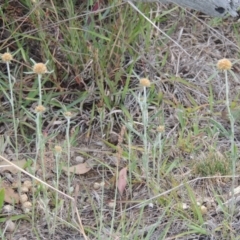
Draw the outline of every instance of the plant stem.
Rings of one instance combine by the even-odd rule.
[[[68,163],[67,167],[68,171],[67,170],[68,178],[68,190],[70,194],[71,185],[70,176],[70,170],[69,172],[70,166],[70,161],[71,155],[70,148],[71,150],[70,138],[70,134],[69,136],[70,130],[70,117],[67,117],[67,124],[66,133],[67,149],[67,165]]]
[[[225,73],[225,77],[226,93],[226,105],[228,113],[229,120],[230,122],[231,131],[230,138],[231,146],[231,150],[232,168],[232,176],[233,174],[232,183],[232,194],[233,194],[235,186],[235,182],[236,168],[236,161],[237,157],[235,149],[234,136],[235,138],[234,126],[235,120],[231,112],[230,106],[229,93],[229,89],[228,74],[226,70],[223,72]],[[234,210],[234,205],[232,205],[232,213]]]

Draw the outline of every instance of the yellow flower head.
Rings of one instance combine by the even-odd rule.
[[[1,55],[1,57],[2,61],[6,63],[9,63],[12,59],[13,61],[13,57],[11,53],[7,52]]]
[[[34,64],[33,68],[33,72],[37,74],[44,74],[48,72],[47,69],[46,64],[42,63],[38,63]]]
[[[56,152],[57,153],[61,153],[62,151],[62,147],[57,145],[57,146],[54,147],[54,149]]]
[[[141,78],[143,79],[140,79],[140,85],[144,87],[150,87],[151,83],[149,79],[145,78]]]
[[[69,111],[68,111],[64,113],[64,115],[66,118],[70,118],[74,115]]]
[[[41,113],[45,111],[46,109],[44,106],[40,105],[38,105],[35,109],[35,110],[37,113]]]
[[[220,70],[231,70],[232,66],[232,62],[229,60],[225,58],[222,59],[217,62],[217,69]]]
[[[162,125],[161,125],[157,127],[157,131],[160,133],[163,133],[165,131],[165,127]]]

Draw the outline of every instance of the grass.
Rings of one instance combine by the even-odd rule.
[[[31,207],[26,207],[23,202],[16,203],[11,211],[6,211],[7,200],[0,211],[0,239],[19,238],[19,232],[24,232],[27,239],[58,238],[109,239],[187,239],[191,238],[216,239],[238,239],[239,231],[235,204],[229,205],[224,204],[238,185],[239,166],[238,161],[238,96],[239,48],[238,23],[229,18],[223,19],[212,19],[194,12],[196,19],[185,10],[175,6],[164,6],[160,4],[140,4],[134,5],[118,1],[101,1],[99,7],[95,0],[84,3],[77,1],[52,1],[38,2],[23,0],[14,3],[10,1],[2,5],[0,10],[2,35],[1,53],[12,52],[14,59],[10,62],[1,64],[0,82],[1,110],[1,159],[18,169],[19,181],[5,166],[0,168],[0,197],[12,195],[6,190],[18,181],[20,196],[26,179],[32,181],[32,186],[26,194]],[[216,68],[217,61],[226,57],[234,63],[230,71],[221,72]],[[33,63],[47,63],[48,73],[36,74],[31,73]],[[15,165],[14,161],[26,159],[27,163],[23,170]],[[140,79],[150,79],[150,86],[141,86]],[[70,171],[70,166],[79,167],[82,172],[78,174]],[[127,167],[127,179],[121,178],[121,170]],[[8,229],[9,219],[15,224],[13,231]],[[126,185],[121,193],[118,186],[125,181]]]

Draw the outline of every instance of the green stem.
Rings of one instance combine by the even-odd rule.
[[[42,78],[41,80],[42,76],[41,74],[38,74],[38,79],[39,93],[39,106],[43,105],[42,104],[42,83],[41,85]]]
[[[68,168],[67,174],[68,172],[68,190],[69,192],[71,188],[69,187],[71,187],[70,178],[70,170],[69,172],[70,166],[70,159],[71,155],[70,148],[70,138],[69,134],[70,130],[70,117],[67,117],[67,124],[66,133],[67,149],[67,153],[68,165],[67,170]]]
[[[234,137],[235,137],[234,126],[235,121],[233,116],[231,112],[230,106],[229,93],[229,89],[228,74],[226,70],[225,71],[225,76],[226,94],[226,105],[231,128],[230,140],[231,144],[231,150],[232,168],[232,173],[233,177],[232,182],[232,193],[234,192],[235,184],[236,166],[236,161],[237,157],[235,152],[235,148]],[[232,205],[232,214],[234,210],[234,205]]]
[[[15,145],[16,158],[18,161],[18,143],[17,130],[18,126],[17,122],[18,122],[15,116],[14,100],[13,91],[13,87],[14,85],[11,79],[10,69],[9,62],[6,63],[7,67],[8,77],[9,82],[10,94],[10,98],[9,98],[11,106],[12,111],[13,125],[14,129]]]

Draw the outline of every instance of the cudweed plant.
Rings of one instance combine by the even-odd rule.
[[[67,164],[68,170],[68,191],[72,190],[71,189],[70,173],[69,171],[70,167],[71,151],[70,134],[70,129],[71,119],[73,115],[71,112],[67,111],[63,113],[65,114],[64,115],[67,121],[66,135],[67,149],[67,156],[68,162],[67,160],[68,166]]]
[[[165,131],[165,129],[164,125],[159,125],[156,130],[157,130],[157,137],[155,143],[156,148],[158,146],[159,151],[158,152],[158,156],[156,156],[157,162],[157,167],[155,168],[154,166],[154,169],[158,169],[157,170],[157,182],[160,183],[160,171],[161,167],[162,153],[163,146],[162,141],[162,136]],[[158,150],[154,149],[154,153],[157,153],[157,151]],[[155,165],[155,160],[154,163]]]
[[[31,60],[34,64],[32,68],[32,71],[28,72],[25,73],[28,74],[36,74],[38,79],[38,84],[39,96],[38,103],[35,109],[35,113],[36,115],[35,119],[36,127],[36,153],[34,165],[34,172],[36,169],[36,165],[38,157],[40,156],[43,176],[44,182],[46,178],[45,176],[46,172],[45,165],[44,157],[45,147],[45,143],[42,131],[42,116],[46,109],[43,105],[42,102],[42,77],[43,75],[48,73],[52,73],[52,71],[50,72],[48,71],[46,65],[48,64],[41,63],[37,63],[33,60],[31,58]],[[34,209],[33,207],[32,216],[32,223],[34,223],[35,213],[34,214]],[[44,190],[44,202],[47,202],[47,194]],[[33,194],[33,204],[37,203],[36,202],[35,194]],[[48,211],[46,210],[45,212],[47,217],[48,215]],[[48,221],[48,225],[49,227],[49,223]]]
[[[38,100],[39,105],[42,105],[42,76],[43,74],[47,74],[47,73],[49,74],[53,72],[54,71],[48,71],[47,68],[48,60],[45,64],[43,63],[37,63],[32,59],[30,59],[33,63],[34,64],[32,68],[32,71],[26,73],[29,74],[37,74],[38,78],[38,82],[39,96],[39,102]]]
[[[36,136],[37,134],[36,141],[36,160],[39,155],[40,152],[41,163],[42,165],[43,175],[44,181],[45,179],[45,168],[44,155],[43,157],[45,147],[44,144],[44,140],[42,132],[42,115],[45,111],[46,109],[42,104],[42,77],[43,75],[48,73],[49,74],[53,72],[54,71],[49,71],[47,70],[47,66],[48,60],[45,64],[43,63],[36,63],[32,58],[31,60],[33,63],[32,71],[25,73],[28,74],[37,74],[38,81],[38,85],[39,95],[38,104],[36,108],[35,107],[36,119],[35,118],[36,126]],[[35,160],[35,165],[36,163],[36,161]]]
[[[44,145],[44,141],[42,131],[42,115],[46,110],[46,109],[43,105],[39,105],[35,107],[36,119],[35,118],[36,125],[36,151],[37,149],[36,160],[40,152],[41,159],[41,163],[43,172],[43,177],[45,181],[45,165],[44,158],[43,153],[44,155],[44,150],[45,146]],[[35,161],[35,165],[36,163],[38,161]]]
[[[1,60],[6,64],[7,68],[8,80],[10,92],[10,95],[4,90],[2,86],[1,85],[2,90],[9,101],[11,106],[12,116],[13,125],[14,133],[15,145],[14,149],[16,156],[17,161],[19,157],[18,150],[18,120],[16,117],[15,113],[14,94],[14,79],[11,75],[10,70],[10,64],[13,59],[13,55],[11,53],[7,52],[5,52],[5,53],[1,55]],[[21,172],[18,173],[19,182],[21,182]],[[20,187],[18,190],[20,194]]]
[[[225,82],[226,100],[226,106],[231,126],[231,133],[230,137],[231,143],[231,153],[233,158],[235,154],[234,153],[234,123],[235,121],[230,108],[229,91],[228,70],[229,71],[230,71],[232,67],[232,64],[230,60],[224,58],[224,59],[219,60],[217,63],[217,68],[219,71],[223,71],[225,76]]]
[[[6,64],[7,68],[8,79],[10,92],[10,96],[2,87],[2,89],[5,95],[9,101],[11,106],[13,123],[14,133],[15,141],[15,145],[16,159],[18,159],[18,140],[17,136],[18,120],[15,115],[14,97],[13,90],[14,86],[14,82],[10,72],[10,64],[13,59],[12,53],[6,52],[5,53],[1,55],[1,60]]]
[[[217,69],[224,72],[225,80],[226,101],[226,106],[230,123],[231,129],[230,139],[231,145],[231,150],[232,168],[233,179],[232,182],[232,191],[233,193],[235,183],[236,167],[237,154],[236,152],[234,138],[235,137],[234,126],[235,120],[233,116],[230,108],[229,91],[229,87],[228,72],[231,71],[232,66],[232,62],[228,59],[224,58],[217,62]]]
[[[151,84],[150,80],[146,78],[142,78],[139,82],[141,87],[143,88],[143,97],[139,92],[138,100],[142,114],[143,132],[143,142],[144,146],[143,163],[145,173],[147,181],[148,183],[148,178],[149,170],[148,166],[149,158],[149,149],[147,129],[148,127],[148,114],[147,95],[147,88],[151,86]]]
[[[62,151],[62,147],[58,145],[57,144],[54,148],[54,152],[56,164],[56,175],[57,173],[56,180],[56,188],[59,189],[60,170],[59,167],[59,161],[61,157]],[[52,227],[53,225],[53,230],[52,234],[56,233],[55,232],[55,228],[57,219],[58,211],[58,206],[59,196],[58,192],[56,192],[55,207],[55,212]]]

